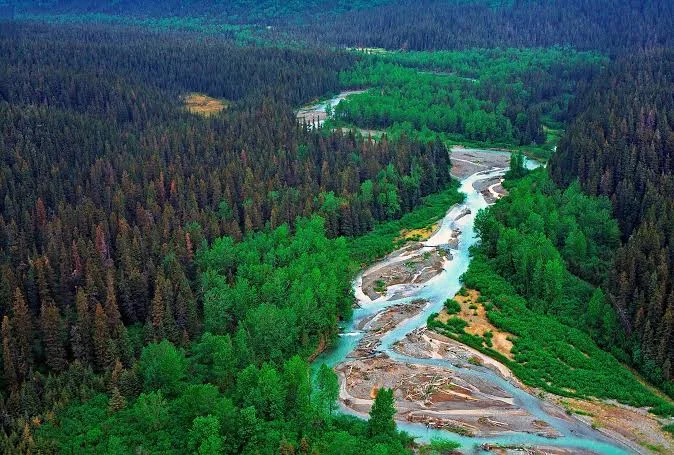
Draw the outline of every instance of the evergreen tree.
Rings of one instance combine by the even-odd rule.
[[[13,390],[18,387],[19,381],[15,367],[15,362],[13,352],[13,342],[11,336],[11,330],[9,318],[5,315],[2,320],[2,344],[3,370],[3,375],[5,380]]]
[[[368,432],[371,436],[384,435],[393,435],[396,431],[396,426],[394,418],[396,411],[393,390],[384,388],[377,391],[377,394],[369,414],[370,416],[368,423]]]
[[[95,310],[92,336],[94,356],[96,366],[100,371],[104,371],[111,366],[112,357],[113,353],[110,352],[110,336],[108,328],[108,317],[100,304],[96,304]]]
[[[45,355],[45,363],[52,371],[59,372],[64,370],[66,366],[66,353],[63,341],[63,329],[61,316],[56,306],[53,302],[48,304],[42,303],[40,318],[41,322],[43,350]]]
[[[14,336],[17,347],[17,360],[18,370],[23,377],[26,377],[33,362],[33,352],[32,348],[33,338],[33,329],[32,316],[20,289],[18,287],[15,291],[12,312],[12,323]]]
[[[114,387],[112,393],[109,403],[109,409],[108,407],[110,413],[115,413],[125,408],[126,406],[126,400],[117,387]]]

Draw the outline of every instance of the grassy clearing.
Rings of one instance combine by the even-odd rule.
[[[192,93],[184,96],[184,103],[188,111],[194,114],[205,117],[209,117],[217,114],[227,108],[228,103],[222,100],[210,97],[204,94],[196,93]]]

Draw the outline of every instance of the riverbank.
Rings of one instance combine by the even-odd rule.
[[[424,356],[430,351],[435,358],[452,359],[455,355],[454,346],[458,345],[463,347],[464,351],[473,351],[474,357],[468,361],[489,367],[499,372],[503,377],[515,382],[522,389],[584,422],[599,432],[629,448],[636,453],[674,453],[674,445],[671,437],[662,430],[664,420],[648,412],[646,408],[637,408],[621,404],[611,400],[570,398],[560,396],[527,386],[518,381],[509,367],[486,355],[438,333],[422,328],[420,334],[410,335],[399,343],[405,354],[411,356]],[[487,332],[491,333],[492,349],[512,360],[511,354],[513,335],[501,331],[490,323],[486,316],[479,292],[467,288],[456,294],[453,299],[461,305],[461,310],[451,317],[459,317],[468,324],[464,329],[466,333],[482,336]],[[449,316],[444,309],[436,318],[444,322]],[[417,348],[423,342],[423,349]]]
[[[324,101],[320,101],[306,105],[297,110],[296,115],[298,122],[321,126],[329,116],[331,112],[328,112],[327,106],[330,106],[330,110],[334,109],[341,101],[352,95],[366,92],[366,90],[348,90],[340,93],[334,97]]]
[[[398,411],[396,418],[400,428],[423,441],[438,437],[457,440],[467,448],[488,444],[542,447],[554,446],[559,453],[619,453],[627,452],[608,443],[609,439],[560,405],[534,396],[517,380],[506,366],[468,346],[429,331],[424,327],[428,316],[441,310],[446,299],[458,292],[461,286],[459,278],[468,268],[470,261],[468,250],[477,241],[473,227],[476,213],[489,205],[481,193],[497,189],[506,168],[490,168],[494,155],[500,164],[509,162],[508,154],[485,151],[462,151],[456,157],[471,162],[457,171],[459,175],[479,169],[462,180],[461,191],[467,195],[464,203],[453,205],[430,237],[414,246],[408,246],[384,258],[359,275],[354,284],[354,293],[358,301],[353,323],[346,328],[338,346],[321,358],[335,368],[340,378],[342,411],[365,417],[378,388],[393,387]],[[375,282],[376,273],[392,272],[391,266],[403,264],[453,239],[455,240],[443,262],[441,271],[423,282],[409,282],[414,273],[378,287],[380,292],[367,292],[368,281]]]

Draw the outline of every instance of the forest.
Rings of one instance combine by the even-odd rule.
[[[480,291],[490,324],[514,335],[511,359],[492,349],[490,336],[469,335],[461,318],[428,319],[429,327],[501,361],[525,384],[562,397],[613,400],[667,417],[674,416],[674,311],[674,3],[669,1],[543,0],[205,1],[0,0],[0,15],[19,19],[0,23],[0,358],[0,446],[4,453],[374,454],[447,453],[458,445],[441,440],[422,447],[396,428],[394,390],[375,389],[368,421],[339,413],[340,378],[315,359],[338,343],[340,330],[354,314],[353,277],[364,267],[407,243],[407,230],[432,229],[452,206],[465,200],[452,173],[451,146],[509,148],[549,162],[547,168],[527,172],[522,154],[514,154],[504,185],[509,195],[476,216],[477,244],[463,286]],[[297,109],[351,89],[364,90],[336,106],[323,127],[297,122]],[[189,111],[185,101],[192,93],[216,100],[223,110],[208,117]]]
[[[151,317],[155,340],[143,348],[137,363],[127,369],[118,360],[104,377],[105,384],[87,383],[75,388],[75,396],[81,403],[67,407],[55,421],[46,420],[36,433],[31,449],[48,453],[88,453],[125,454],[134,449],[149,453],[252,453],[403,454],[409,439],[396,431],[391,400],[385,390],[379,394],[369,422],[337,414],[338,381],[335,372],[323,365],[312,377],[306,353],[314,349],[317,338],[334,332],[336,317],[347,315],[350,310],[348,283],[349,257],[344,239],[327,239],[323,220],[317,217],[299,221],[294,235],[286,225],[266,233],[257,233],[236,244],[228,237],[217,239],[211,248],[202,250],[197,259],[204,295],[204,334],[183,349],[175,347],[180,343],[180,333],[169,314],[170,302],[155,296],[152,306],[160,311]],[[81,362],[74,362],[64,375],[91,379],[91,374]]]
[[[534,48],[569,45],[579,50],[599,50],[612,54],[622,53],[632,48],[671,46],[674,39],[674,5],[669,0],[657,0],[642,2],[603,0],[467,0],[400,0],[369,9],[366,13],[355,11],[289,26],[289,35],[309,43],[326,43],[352,47],[381,48],[392,50],[435,50],[485,48]]]
[[[605,62],[605,58],[595,53],[578,53],[570,49],[553,48],[530,50],[479,50],[456,52],[377,52],[340,74],[340,84],[346,89],[377,87],[364,93],[351,96],[335,108],[336,125],[353,125],[369,129],[385,129],[392,138],[402,134],[428,138],[440,132],[443,139],[463,143],[467,141],[512,147],[525,146],[541,147],[547,140],[544,123],[555,126],[566,120],[568,104],[577,86],[587,85]]]
[[[254,331],[263,313],[269,317],[269,328],[292,328],[267,360],[279,362],[300,353],[303,357],[335,334],[337,318],[348,317],[346,270],[321,273],[316,255],[278,270],[280,283],[291,273],[317,272],[316,295],[292,293],[299,307],[283,309],[275,298],[262,305],[263,296],[271,297],[277,289],[262,285],[257,292],[250,273],[268,276],[264,264],[254,273],[252,262],[238,265],[219,262],[211,275],[207,245],[233,252],[235,242],[249,239],[242,252],[258,241],[265,254],[266,241],[249,237],[257,231],[294,232],[297,218],[322,215],[324,232],[329,238],[367,233],[377,222],[395,219],[422,203],[422,197],[450,188],[449,155],[443,143],[406,140],[373,142],[356,135],[311,130],[297,123],[290,107],[338,88],[337,70],[353,61],[353,56],[328,51],[237,47],[217,37],[203,41],[198,36],[176,35],[167,41],[165,36],[134,30],[16,25],[3,29],[0,45],[4,55],[0,92],[2,171],[0,186],[1,313],[3,322],[3,444],[11,446],[20,438],[32,438],[26,422],[44,417],[87,391],[77,391],[77,384],[91,384],[92,391],[105,391],[116,368],[133,369],[146,343],[168,340],[185,349],[207,330],[234,335],[239,327]],[[182,94],[198,90],[232,101],[223,115],[206,119],[188,113],[181,103]],[[247,316],[249,309],[220,307],[223,296],[245,298],[258,309]],[[251,352],[258,352],[266,337],[249,337]],[[326,299],[324,315],[316,311],[316,298]],[[292,247],[282,242],[280,256],[288,258]],[[332,291],[326,281],[332,273]],[[231,281],[233,289],[222,294]],[[215,58],[225,52],[229,59]]]
[[[8,3],[13,3],[17,14],[31,13],[66,14],[84,14],[91,13],[135,17],[159,17],[174,16],[178,17],[195,16],[212,17],[232,23],[273,23],[286,20],[294,21],[326,13],[333,15],[351,11],[358,11],[382,4],[389,3],[393,0],[358,0],[354,1],[340,0],[329,2],[325,0],[287,0],[282,2],[271,0],[254,1],[244,0],[214,1],[204,0],[191,0],[187,1],[177,0],[164,1],[152,0],[147,1],[133,0],[124,0],[112,2],[100,2],[92,0],[41,0],[37,2],[21,0],[3,0]]]
[[[611,200],[621,233],[622,245],[616,253],[615,266],[608,275],[608,293],[627,338],[622,346],[630,353],[631,360],[655,383],[662,383],[671,390],[674,376],[674,263],[674,122],[674,95],[671,89],[674,78],[674,54],[669,50],[653,50],[620,58],[578,99],[573,108],[575,118],[551,163],[551,175],[559,184],[566,186],[576,179],[587,194],[605,196]]]
[[[674,39],[674,6],[669,0],[653,0],[645,2],[622,0],[363,0],[354,1],[296,0],[282,2],[271,0],[256,1],[238,0],[220,1],[198,0],[143,1],[125,0],[106,2],[87,0],[0,0],[0,7],[13,4],[11,12],[5,13],[23,20],[63,22],[103,22],[140,25],[163,29],[197,30],[211,34],[240,32],[243,39],[326,46],[381,48],[392,50],[434,50],[486,48],[545,48],[555,46],[570,46],[579,50],[598,50],[616,55],[633,48],[671,46]]]

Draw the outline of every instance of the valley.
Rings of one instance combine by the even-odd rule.
[[[0,449],[7,454],[272,455],[674,454],[674,34],[674,5],[671,1],[571,0],[182,1],[0,0]]]

